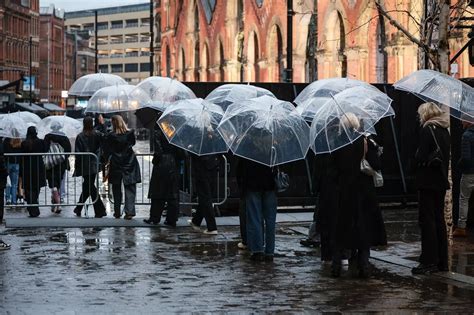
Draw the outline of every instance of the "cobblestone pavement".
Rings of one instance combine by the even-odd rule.
[[[10,229],[1,231],[0,236],[12,244],[12,250],[0,252],[0,313],[23,314],[108,313],[112,314],[194,312],[313,312],[471,312],[474,308],[474,287],[424,276],[413,277],[408,268],[373,260],[374,268],[369,280],[360,280],[346,271],[341,280],[329,277],[329,266],[320,262],[318,249],[301,247],[298,241],[302,236],[293,231],[307,227],[307,223],[279,224],[277,235],[277,254],[274,263],[253,263],[248,260],[248,253],[237,250],[238,227],[221,228],[219,236],[206,236],[189,228],[168,229],[130,228],[60,229]],[[389,233],[411,235],[410,228],[394,229],[395,224],[387,223]]]

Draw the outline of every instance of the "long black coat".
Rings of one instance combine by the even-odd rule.
[[[40,188],[46,186],[46,177],[44,165],[43,161],[42,156],[32,156],[28,157],[25,157],[21,159],[20,174],[23,179],[23,184],[25,189],[34,191],[36,190],[40,190]],[[22,142],[21,147],[23,153],[43,153],[47,152],[48,147],[45,141],[36,137],[35,139],[28,139]]]
[[[99,156],[100,152],[102,135],[98,132],[94,130],[91,134],[88,135],[82,132],[77,136],[75,143],[75,152],[89,152]],[[82,176],[93,175],[98,173],[98,163],[97,159],[92,157],[88,155],[82,156],[77,154],[75,161],[74,176]]]
[[[275,175],[271,167],[252,161],[243,158],[239,158],[237,168],[237,178],[239,189],[244,196],[247,191],[257,192],[270,191],[276,191],[275,181],[274,179]]]
[[[152,174],[149,187],[148,198],[153,199],[179,199],[179,160],[183,158],[184,152],[180,149],[170,144],[165,137],[160,128],[154,131],[154,153],[152,162],[153,166]]]
[[[450,155],[450,138],[449,131],[445,128],[433,125],[422,127],[420,134],[420,144],[415,156],[417,162],[416,183],[417,189],[422,190],[428,189],[429,190],[447,190],[450,186],[447,178]],[[437,141],[443,155],[443,164],[439,167],[431,167],[427,165],[430,155],[436,150],[436,144],[430,129],[432,129]]]
[[[120,184],[123,179],[124,185],[129,185],[142,182],[141,181],[140,167],[136,156],[133,150],[133,146],[136,142],[134,132],[132,129],[123,134],[109,133],[104,140],[104,152],[107,159],[110,159],[110,165],[109,182],[112,184]]]

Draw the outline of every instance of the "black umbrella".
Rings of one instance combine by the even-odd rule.
[[[136,111],[135,114],[140,123],[142,124],[144,128],[150,129],[154,129],[154,126],[159,118],[160,113],[159,111],[152,108],[146,107],[145,108],[141,108]]]

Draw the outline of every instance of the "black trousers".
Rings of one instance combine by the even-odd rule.
[[[200,226],[204,218],[206,221],[208,231],[218,230],[217,229],[214,210],[212,206],[211,192],[211,188],[209,180],[203,178],[196,180],[198,203],[197,211],[195,215],[192,220],[195,225]]]
[[[448,268],[448,246],[447,233],[444,214],[444,202],[446,191],[444,190],[419,190],[418,194],[419,200],[419,223],[421,231],[421,243],[422,251],[420,257],[420,263],[425,264],[431,264],[436,265],[441,268]]]
[[[25,195],[27,202],[27,204],[38,204],[38,201],[40,190],[41,189],[28,187],[29,188],[25,188]],[[40,215],[40,211],[38,206],[27,206],[27,209],[31,217],[36,217]]]
[[[243,244],[247,246],[247,231],[246,212],[246,206],[245,197],[241,197],[239,201],[239,213],[240,229],[241,239]]]
[[[83,176],[82,190],[81,194],[79,198],[79,203],[84,203],[90,196],[93,201],[97,201],[93,204],[95,215],[101,215],[106,213],[105,207],[98,193],[97,187],[95,186],[96,174],[92,174]],[[76,208],[81,209],[84,207],[81,205]]]
[[[178,200],[175,198],[162,198],[158,199],[151,199],[150,217],[151,221],[160,222],[162,214],[164,209],[165,203],[167,204],[166,222],[174,223],[178,221],[179,208],[178,204]]]

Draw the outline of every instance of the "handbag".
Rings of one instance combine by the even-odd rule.
[[[438,168],[442,166],[444,160],[442,152],[432,128],[429,127],[429,129],[436,145],[436,149],[428,155],[428,157],[427,166],[430,167],[434,168]]]
[[[369,162],[365,159],[365,153],[364,156],[361,161],[360,166],[360,171],[364,174],[370,176],[372,176],[374,185],[374,187],[382,187],[384,184],[384,180],[381,171],[377,171],[373,169]],[[370,139],[370,141],[374,142],[374,141]]]
[[[48,170],[53,168],[53,167],[62,163],[66,160],[66,156],[64,155],[64,151],[63,147],[59,144],[55,142],[51,142],[49,148],[48,153],[51,153],[43,156],[43,160],[45,168]]]
[[[275,186],[278,193],[279,192],[283,192],[287,190],[290,184],[290,182],[289,184],[290,179],[288,174],[279,170],[279,168],[278,167],[274,177]]]

